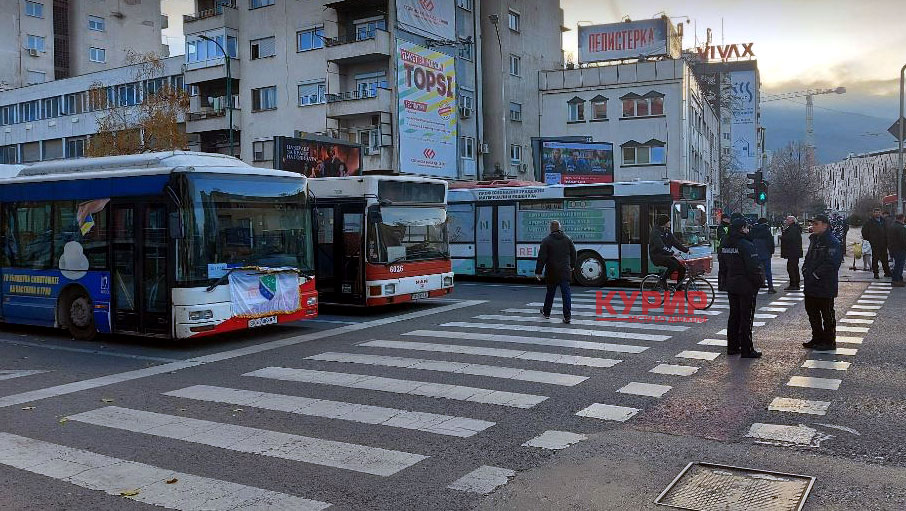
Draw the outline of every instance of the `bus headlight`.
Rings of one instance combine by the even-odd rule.
[[[193,311],[189,313],[189,320],[192,321],[207,320],[213,318],[213,312],[210,310],[200,310],[198,311]]]
[[[443,287],[452,287],[453,285],[453,277],[451,276],[445,276],[443,279]]]
[[[317,297],[308,297],[306,302],[308,306],[312,306],[317,305],[318,301]]]
[[[391,283],[389,284],[385,284],[384,287],[384,294],[387,295],[391,295],[395,294],[396,290],[396,288],[395,284]]]

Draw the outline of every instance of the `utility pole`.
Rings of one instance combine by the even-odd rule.
[[[904,164],[904,124],[903,120],[904,114],[904,87],[904,81],[906,81],[906,64],[901,68],[900,85],[900,93],[899,114],[898,125],[899,123],[898,150],[897,185],[897,213],[901,215],[904,211],[903,204],[903,185],[902,187]]]
[[[503,156],[504,160],[500,170],[504,179],[508,176],[508,160],[510,156],[507,153],[509,152],[507,126],[507,114],[508,109],[506,103],[506,87],[507,65],[503,65],[502,42],[500,36],[499,27],[500,17],[496,14],[492,14],[488,16],[489,22],[494,26],[498,42],[501,70],[501,116],[502,124]]]

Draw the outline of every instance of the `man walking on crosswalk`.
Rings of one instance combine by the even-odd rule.
[[[571,295],[570,284],[572,272],[576,262],[576,249],[571,239],[561,231],[561,227],[559,221],[552,221],[550,225],[550,234],[542,241],[538,255],[535,272],[537,280],[542,280],[542,273],[547,286],[547,292],[541,314],[549,319],[557,287],[560,287],[563,306],[563,323],[570,323],[571,313]]]

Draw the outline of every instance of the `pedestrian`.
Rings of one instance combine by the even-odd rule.
[[[676,239],[670,229],[670,218],[666,215],[661,215],[656,218],[656,226],[651,230],[648,249],[650,262],[658,266],[665,267],[666,270],[661,277],[661,283],[665,288],[670,274],[677,272],[677,289],[679,289],[686,273],[686,268],[673,254],[671,249],[675,248],[685,253],[689,253],[690,249]]]
[[[774,294],[776,291],[773,285],[771,266],[771,262],[772,256],[775,250],[775,243],[767,218],[760,218],[755,225],[751,228],[750,237],[754,245],[760,261],[764,268],[768,288],[767,293]]]
[[[785,227],[780,239],[781,249],[780,257],[787,260],[787,270],[789,278],[789,284],[786,289],[787,291],[799,290],[800,282],[800,278],[799,261],[802,257],[802,230],[794,216],[788,216],[784,222]]]
[[[906,261],[906,216],[903,214],[897,214],[894,221],[888,231],[888,248],[890,253],[894,260],[894,264],[892,282],[892,287],[904,287],[903,272]]]
[[[872,257],[872,270],[874,274],[874,279],[879,279],[879,261],[883,269],[885,278],[891,276],[888,258],[887,241],[887,229],[880,208],[874,208],[871,217],[862,228],[861,232],[863,239],[867,239],[871,245]]]
[[[869,271],[871,266],[872,254],[871,245],[868,240],[863,238],[861,245],[863,267],[862,270],[865,271]]]
[[[718,291],[726,291],[723,278],[724,276],[724,272],[720,271],[721,260],[720,249],[725,238],[728,235],[730,226],[730,215],[722,214],[720,219],[720,223],[717,227],[716,232],[716,247],[718,267]]]
[[[760,358],[763,354],[754,348],[752,334],[757,292],[764,284],[765,279],[764,270],[753,243],[748,238],[749,228],[745,218],[734,218],[731,224],[730,231],[721,249],[723,260],[721,269],[725,274],[730,308],[727,326],[727,355],[740,354],[742,358]]]
[[[571,296],[570,283],[573,270],[576,264],[576,250],[572,240],[561,231],[561,227],[559,221],[551,221],[550,226],[550,234],[542,241],[537,259],[535,274],[538,280],[542,280],[542,273],[547,287],[547,292],[541,313],[546,318],[550,318],[551,311],[555,294],[558,287],[560,288],[562,303],[563,323],[570,324],[571,312]]]
[[[829,231],[829,220],[826,215],[818,214],[811,221],[813,233],[810,237],[810,244],[802,268],[804,287],[804,303],[812,331],[811,341],[803,343],[803,347],[819,350],[836,350],[834,299],[838,292],[838,274],[843,258],[840,241]]]

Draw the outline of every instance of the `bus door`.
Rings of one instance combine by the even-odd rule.
[[[350,304],[365,304],[364,287],[365,283],[364,268],[364,204],[359,203],[319,205],[315,208],[315,219],[318,232],[316,275],[319,291],[324,302]]]
[[[515,242],[516,224],[516,205],[500,205],[498,206],[481,206],[477,207],[476,230],[476,273],[516,274],[516,247]]]
[[[168,269],[168,234],[167,209],[164,203],[134,201],[128,204],[113,204],[111,208],[112,281],[111,286],[114,331],[144,334],[171,335]]]
[[[650,236],[657,218],[662,215],[670,216],[670,203],[625,203],[620,204],[620,220],[621,224],[620,245],[620,264],[621,272],[625,274],[640,275],[656,272],[660,269],[650,263],[648,255],[648,244]]]

